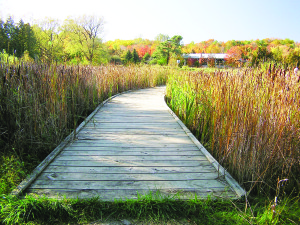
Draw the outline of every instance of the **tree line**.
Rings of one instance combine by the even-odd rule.
[[[182,59],[182,54],[195,53],[228,53],[227,63],[234,66],[242,61],[247,62],[247,65],[255,66],[262,61],[273,61],[284,66],[299,66],[300,62],[300,44],[290,39],[270,39],[243,41],[232,40],[225,42],[220,42],[213,39],[196,43],[192,42],[186,45],[182,43],[182,36],[176,35],[170,38],[168,35],[160,34],[153,40],[139,38],[132,40],[120,40],[108,41],[104,43],[101,37],[103,33],[103,18],[92,16],[83,16],[74,18],[70,17],[62,23],[53,19],[46,19],[33,24],[25,23],[21,20],[16,24],[11,16],[4,21],[0,19],[0,48],[2,59],[5,54],[19,58],[30,60],[40,61],[48,63],[54,62],[72,64],[90,64],[97,65],[110,63],[119,64],[144,63],[164,65],[176,65],[177,60]],[[196,66],[200,63],[192,60],[188,61],[189,66]]]
[[[92,16],[82,16],[77,18],[68,18],[61,24],[56,20],[48,19],[32,25],[25,23],[21,19],[17,24],[10,16],[5,22],[0,19],[0,48],[2,52],[17,57],[23,57],[27,55],[31,59],[46,62],[61,62],[94,64],[107,63],[108,56],[106,48],[102,41],[100,36],[103,30],[103,19]]]

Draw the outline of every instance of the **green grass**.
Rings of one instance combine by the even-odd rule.
[[[241,199],[232,201],[223,199],[198,199],[195,195],[194,199],[184,201],[180,199],[180,195],[166,197],[159,194],[150,193],[133,200],[116,200],[112,202],[105,202],[96,197],[91,199],[71,199],[55,200],[44,197],[32,197],[28,196],[24,199],[20,199],[3,195],[1,201],[1,220],[5,224],[85,224],[97,221],[105,221],[110,220],[119,221],[123,219],[134,221],[139,224],[174,224],[175,222],[189,224],[293,224],[297,224],[300,222],[299,217],[300,209],[299,198],[286,197],[277,202],[274,213],[272,207],[273,201],[268,199],[262,198],[251,199],[247,201]]]

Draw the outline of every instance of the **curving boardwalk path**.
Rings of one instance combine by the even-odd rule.
[[[15,194],[25,193],[30,194],[34,193],[55,198],[63,196],[70,198],[88,198],[98,196],[104,200],[112,200],[116,198],[137,198],[137,193],[145,194],[150,191],[155,192],[159,190],[161,194],[172,195],[181,192],[181,198],[194,198],[195,194],[201,197],[207,197],[207,195],[237,198],[244,194],[243,190],[231,176],[216,162],[169,108],[165,103],[164,98],[165,86],[139,90],[125,93],[112,98],[100,107],[89,117],[89,122],[82,123],[75,134],[70,135],[63,144],[56,149],[33,173],[31,177],[21,183],[19,187],[15,190]]]

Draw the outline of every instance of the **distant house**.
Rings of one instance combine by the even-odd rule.
[[[188,58],[196,60],[202,59],[204,65],[208,63],[207,62],[210,58],[210,60],[214,59],[215,61],[215,65],[224,65],[225,59],[227,55],[228,54],[220,53],[193,53],[189,54],[184,54],[183,56],[185,60],[185,66],[187,62]]]

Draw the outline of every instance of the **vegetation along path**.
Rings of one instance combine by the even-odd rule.
[[[96,109],[79,127],[38,166],[31,176],[22,182],[13,193],[18,195],[22,193],[44,195],[54,198],[65,196],[69,198],[88,198],[98,196],[103,200],[124,199],[137,197],[137,193],[142,194],[159,191],[163,195],[173,195],[179,192],[181,198],[194,198],[196,193],[199,197],[218,196],[237,198],[243,195],[244,191],[239,185],[215,160],[196,139],[168,107],[164,100],[165,86],[128,92],[112,97]]]

